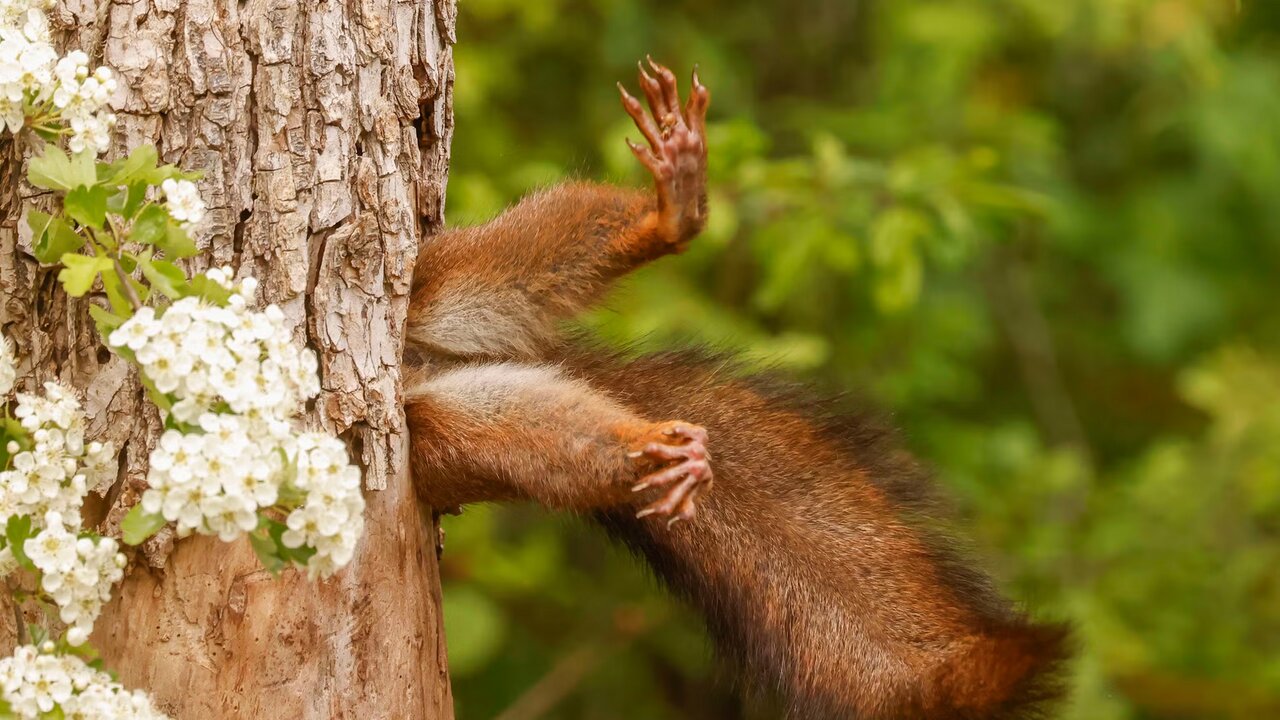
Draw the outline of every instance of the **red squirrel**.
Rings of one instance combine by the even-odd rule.
[[[420,500],[439,510],[482,501],[526,500],[591,516],[648,562],[662,581],[702,612],[721,655],[751,694],[780,698],[788,718],[884,720],[1038,717],[1060,692],[1056,671],[1068,655],[1064,627],[1032,622],[997,593],[988,578],[959,559],[928,526],[927,482],[914,461],[887,442],[885,433],[778,379],[745,376],[724,358],[689,351],[629,359],[577,345],[560,332],[560,323],[597,301],[614,280],[647,262],[684,249],[707,219],[705,117],[711,95],[693,71],[691,97],[682,106],[674,73],[651,60],[638,76],[650,113],[619,83],[622,103],[648,144],[627,143],[655,180],[655,193],[584,183],[567,183],[529,196],[486,225],[447,232],[426,242],[417,259],[409,314],[405,403],[412,441],[412,470]]]

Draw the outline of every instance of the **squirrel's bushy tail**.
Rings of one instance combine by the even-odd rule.
[[[631,362],[569,359],[565,364],[647,416],[684,419],[707,427],[716,486],[700,501],[697,520],[670,528],[619,512],[601,516],[602,524],[646,559],[662,580],[704,613],[721,656],[752,691],[778,698],[792,720],[1007,720],[1033,718],[1061,693],[1056,674],[1068,653],[1065,628],[1033,622],[1003,599],[983,574],[972,569],[933,528],[926,481],[913,462],[872,425],[829,410],[829,402],[800,397],[791,386],[734,376],[720,360],[685,353],[644,358]]]
[[[923,717],[949,717],[981,719],[1018,718],[1034,717],[1062,692],[1059,667],[1068,657],[1066,628],[1060,625],[1014,621],[1003,626],[990,628],[958,652],[938,669],[936,681],[942,695],[936,708],[924,708]]]

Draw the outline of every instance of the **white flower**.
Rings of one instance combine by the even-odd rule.
[[[30,10],[44,10],[52,4],[52,0],[0,0],[0,27],[15,27],[21,24],[21,18],[25,17]]]
[[[16,374],[15,361],[9,341],[0,334],[0,397],[7,395],[13,388],[16,378]]]
[[[363,501],[359,470],[349,463],[344,443],[330,436],[318,433],[293,434],[289,423],[233,414],[204,413],[199,419],[200,432],[166,431],[153,453],[148,488],[141,499],[145,512],[158,513],[176,525],[180,537],[193,532],[232,540],[259,527],[258,512],[275,506],[289,478],[285,457],[293,458],[291,497],[302,495],[301,506],[290,507],[283,540],[288,547],[306,546],[317,550],[308,563],[309,575],[328,576],[350,561],[363,528]]]
[[[295,463],[297,471],[294,483],[307,494],[303,505],[290,513],[286,521],[288,529],[281,538],[287,547],[311,546],[317,551],[308,562],[309,576],[328,576],[349,562],[363,529],[364,500],[360,488],[360,474],[358,468],[349,464],[345,445],[334,437],[318,433],[305,433],[297,437]]]
[[[177,421],[188,425],[223,402],[235,413],[281,419],[294,418],[303,403],[317,395],[320,389],[314,352],[294,346],[284,313],[272,305],[261,311],[250,310],[240,293],[257,287],[251,278],[244,279],[231,298],[240,300],[227,307],[211,307],[192,297],[176,301],[159,316],[146,307],[110,335],[110,345],[131,350],[144,373],[159,390],[176,400],[171,412]],[[215,268],[206,275],[216,283],[228,283],[229,271]]]
[[[184,226],[194,225],[200,222],[205,214],[205,205],[194,183],[184,180],[165,179],[160,187],[165,195],[169,213],[177,221]]]
[[[50,512],[46,517],[46,528],[25,544],[26,553],[39,570],[47,574],[69,572],[75,564],[77,556],[76,549],[76,538],[62,526],[60,513]]]
[[[67,638],[73,644],[77,644],[73,638],[85,637],[100,613],[102,604],[109,599],[111,587],[123,577],[123,571],[116,541],[110,538],[75,538],[62,530],[49,528],[25,545],[33,561],[42,573],[41,586],[59,608],[59,614],[62,621],[83,631]],[[33,541],[40,553],[46,552],[39,547],[41,536],[69,536],[71,551],[56,564],[48,560],[38,560],[31,552]],[[65,538],[59,538],[58,542],[66,543]],[[45,544],[52,542],[46,538]]]
[[[0,0],[0,129],[16,133],[23,127],[29,111],[44,114],[51,109],[56,111],[52,119],[45,115],[41,122],[59,122],[71,130],[67,147],[73,152],[89,151],[96,154],[106,148],[116,118],[106,107],[118,85],[109,70],[103,67],[89,73],[87,55],[76,49],[60,59],[50,43],[48,20],[43,11],[47,4],[41,0]]]
[[[14,414],[25,428],[33,432],[42,426],[50,426],[68,429],[80,418],[80,405],[74,394],[69,390],[54,382],[45,382],[44,387],[45,393],[43,397],[30,394],[18,393],[18,405],[15,409]]]
[[[66,631],[67,642],[73,646],[79,646],[84,644],[87,640],[89,635],[89,631],[79,626],[73,626]]]
[[[12,133],[16,133],[22,129],[25,121],[25,113],[21,99],[15,101],[9,97],[4,87],[0,85],[0,132],[7,130]]]
[[[88,489],[92,491],[99,491],[104,490],[114,483],[117,477],[118,467],[114,445],[110,442],[105,443],[93,442],[88,445],[83,459],[85,475]]]
[[[42,528],[48,514],[53,513],[67,528],[79,528],[82,499],[90,489],[101,489],[113,482],[117,472],[114,449],[110,443],[85,443],[84,433],[85,417],[74,394],[56,383],[46,383],[44,395],[18,393],[14,414],[28,434],[31,445],[24,449],[16,444],[11,450],[11,469],[0,473],[0,524],[6,523],[10,517],[25,515],[31,517],[36,528]]]
[[[104,109],[118,85],[107,68],[99,68],[91,75],[88,69],[88,57],[83,51],[75,50],[58,60],[53,70],[56,83],[48,94],[64,121],[73,131],[67,146],[74,152],[88,150],[96,154],[105,149],[109,142],[109,132],[115,121],[115,115]]]
[[[139,691],[129,691],[105,673],[89,667],[80,659],[72,655],[53,655],[49,649],[26,645],[15,649],[13,655],[0,661],[0,694],[9,704],[15,717],[25,720],[34,720],[58,709],[57,716],[72,720],[165,720],[165,716],[156,709],[146,695]],[[67,635],[70,642],[74,631],[78,640],[82,634],[74,627]]]
[[[144,307],[137,310],[132,317],[111,333],[108,339],[109,344],[116,347],[126,347],[135,352],[148,343],[150,339],[160,332],[160,324],[156,321],[154,309],[150,307]]]

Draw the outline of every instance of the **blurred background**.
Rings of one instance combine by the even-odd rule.
[[[1075,622],[1082,650],[1065,719],[1280,718],[1280,4],[1272,0],[466,0],[460,3],[455,145],[448,209],[451,224],[482,222],[532,188],[573,176],[636,184],[645,182],[622,139],[639,137],[617,104],[616,79],[636,90],[634,62],[648,52],[685,74],[695,61],[711,91],[711,227],[689,252],[640,272],[584,323],[604,338],[659,347],[703,340],[782,366],[818,385],[863,393],[891,415],[911,449],[934,468],[983,559],[1013,596],[1046,615]],[[639,566],[585,523],[524,508],[477,507],[446,521],[446,617],[455,695],[461,720],[751,718],[719,681],[696,619],[664,597]]]

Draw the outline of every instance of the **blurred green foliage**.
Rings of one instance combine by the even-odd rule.
[[[455,153],[448,201],[451,222],[480,222],[534,187],[572,176],[644,183],[621,138],[638,136],[617,104],[613,81],[634,79],[634,61],[648,52],[679,69],[698,63],[712,93],[712,226],[687,254],[644,270],[585,322],[603,337],[663,346],[705,341],[788,367],[829,388],[855,388],[892,413],[914,451],[936,468],[988,564],[1020,601],[1077,624],[1081,650],[1067,719],[1280,718],[1280,186],[1280,4],[1269,0],[689,0],[465,0],[460,7]],[[525,693],[553,701],[544,713],[518,707],[507,718],[730,718],[747,716],[720,683],[695,620],[661,595],[632,561],[585,525],[523,509],[476,508],[446,523],[446,617],[459,715],[465,720],[495,717]]]

